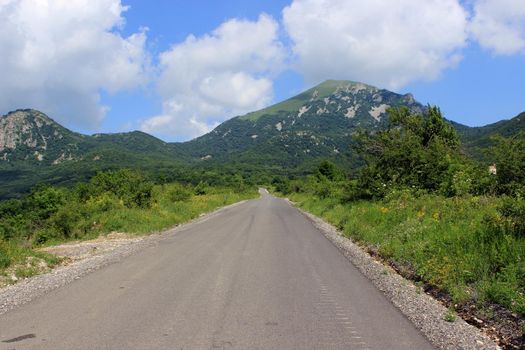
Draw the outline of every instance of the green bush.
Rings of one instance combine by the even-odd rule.
[[[5,243],[1,241],[0,242],[0,269],[6,268],[10,266],[11,262],[11,258],[9,257],[7,248],[5,247]]]
[[[24,206],[25,205],[29,214],[36,220],[45,220],[58,211],[66,202],[66,190],[45,185],[41,186],[37,186],[25,200]]]
[[[276,191],[285,195],[291,193],[291,184],[289,179],[284,177],[275,177],[273,178],[271,183],[275,190]]]
[[[63,238],[57,230],[51,227],[47,227],[34,232],[33,233],[33,243],[36,245],[41,245],[49,242],[53,242],[62,240]]]
[[[145,178],[143,175],[136,171],[125,169],[117,171],[100,172],[90,180],[91,186],[92,196],[97,196],[105,192],[111,193],[123,201],[124,205],[128,207],[135,207],[148,208],[152,203],[152,197],[153,183]]]
[[[194,194],[199,196],[204,195],[206,195],[209,191],[209,187],[207,183],[203,182],[199,182],[194,188]]]
[[[82,220],[86,215],[86,213],[82,214],[80,205],[73,205],[71,206],[63,207],[55,214],[50,218],[50,222],[52,226],[57,232],[60,237],[65,239],[69,239],[75,236],[75,234],[79,227]]]
[[[361,194],[362,198],[382,198],[393,188],[412,188],[416,190],[420,189],[430,192],[453,195],[456,190],[463,192],[470,190],[470,177],[466,174],[461,174],[454,178],[464,162],[464,158],[461,154],[459,138],[453,127],[445,120],[437,107],[429,107],[425,115],[413,114],[407,108],[389,109],[389,125],[388,129],[371,132],[361,132],[356,135],[355,149],[366,162],[366,166],[362,169],[359,179],[359,186],[362,190]]]
[[[517,238],[525,238],[525,200],[520,198],[510,198],[508,196],[498,208],[498,215],[495,215],[486,217],[485,221],[487,228],[487,232],[501,240],[505,235],[511,235]]]
[[[521,132],[511,137],[507,138],[500,136],[494,137],[495,146],[491,148],[490,152],[497,166],[497,189],[500,194],[504,194],[516,196],[525,196],[525,133]]]
[[[175,202],[177,202],[186,201],[190,199],[192,194],[188,188],[182,185],[178,184],[173,184],[175,185],[170,185],[167,189],[167,195],[170,201]]]

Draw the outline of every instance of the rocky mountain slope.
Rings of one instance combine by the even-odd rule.
[[[71,131],[63,127],[39,111],[28,109],[14,111],[0,118],[0,198],[26,191],[39,182],[46,182],[56,184],[71,184],[89,177],[99,170],[126,167],[143,168],[176,166],[183,157],[173,146],[143,132],[135,131],[130,133],[83,135]]]
[[[405,106],[416,112],[421,112],[425,109],[410,94],[402,95],[361,83],[329,80],[295,97],[265,109],[228,120],[209,133],[194,140],[179,145],[186,154],[211,162],[216,161],[222,162],[229,161],[270,165],[280,167],[295,167],[307,164],[320,158],[332,158],[337,159],[347,165],[352,164],[355,159],[350,148],[352,133],[358,128],[373,129],[383,127],[387,122],[386,110],[390,107]]]
[[[4,117],[0,118],[0,159],[5,162],[14,162],[18,161],[35,162],[42,162],[56,164],[66,160],[70,160],[80,156],[79,145],[84,143],[85,137],[79,134],[74,133],[64,128],[42,113],[34,110],[18,110],[9,114]]]
[[[236,171],[250,172],[253,168],[271,174],[302,173],[316,165],[321,158],[329,158],[350,170],[355,170],[359,163],[350,146],[353,133],[360,128],[371,130],[383,127],[388,123],[386,110],[390,107],[406,106],[415,112],[422,112],[426,109],[409,94],[401,95],[358,82],[330,80],[287,100],[262,110],[228,120],[206,135],[184,143],[166,143],[150,135],[137,131],[129,133],[82,135],[66,129],[39,111],[27,109],[14,111],[0,118],[0,198],[26,191],[37,183],[69,184],[87,178],[99,170],[126,167],[140,168],[158,172],[162,169],[178,169],[182,165],[206,168],[227,167]],[[461,135],[467,153],[482,159],[484,154],[483,149],[490,145],[490,135],[497,133],[508,136],[525,129],[525,112],[515,118],[482,127],[474,128],[451,122]]]

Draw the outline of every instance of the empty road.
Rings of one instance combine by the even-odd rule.
[[[174,235],[119,262],[103,268],[16,309],[0,316],[0,349],[280,349],[432,349],[431,345],[397,309],[298,211],[282,200],[263,193],[261,198],[230,208],[206,220],[188,226]]]

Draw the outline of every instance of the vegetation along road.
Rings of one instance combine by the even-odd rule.
[[[3,315],[0,319],[0,348],[7,349],[223,349],[432,349],[426,339],[301,213],[284,201],[263,192],[262,197],[225,210],[218,215],[191,225],[153,246],[104,268]]]

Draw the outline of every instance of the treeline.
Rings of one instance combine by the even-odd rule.
[[[323,198],[334,196],[345,202],[388,199],[403,193],[415,196],[432,194],[450,198],[469,195],[476,196],[495,196],[503,198],[505,203],[500,207],[499,212],[506,220],[500,230],[511,231],[518,236],[525,236],[525,133],[521,132],[512,137],[492,136],[493,145],[487,151],[489,158],[493,160],[493,165],[482,163],[473,159],[463,152],[459,138],[453,127],[445,120],[438,107],[429,107],[426,115],[413,114],[407,108],[389,109],[389,125],[387,129],[370,132],[362,130],[355,134],[353,147],[365,163],[358,176],[350,179],[340,167],[328,161],[322,161],[315,174],[305,178],[292,180],[282,177],[273,178],[272,184],[282,194],[308,192]]]
[[[197,197],[216,194],[242,194],[254,191],[255,187],[245,183],[242,177],[236,176],[224,178],[210,174],[199,179],[194,177],[192,182],[171,182],[166,175],[160,177],[150,177],[137,170],[122,169],[120,170],[99,172],[87,182],[81,182],[71,188],[40,185],[36,187],[26,196],[20,199],[11,199],[0,202],[0,256],[2,242],[16,242],[21,245],[32,246],[69,239],[89,237],[123,228],[117,220],[110,220],[111,215],[117,213],[139,213],[152,213],[162,207],[171,210],[176,203],[190,202]],[[153,225],[150,230],[157,229]],[[144,220],[148,220],[147,215]]]
[[[426,115],[417,115],[404,108],[389,110],[389,125],[385,130],[361,131],[352,136],[355,141],[354,148],[365,163],[357,176],[350,177],[335,164],[325,161],[321,163],[315,173],[305,178],[296,179],[274,178],[273,185],[276,190],[299,202],[304,208],[324,217],[336,225],[349,236],[361,242],[415,280],[448,293],[454,305],[496,303],[525,316],[525,135],[520,133],[508,138],[494,136],[488,156],[495,165],[478,162],[464,153],[458,135],[436,107],[429,107]]]

